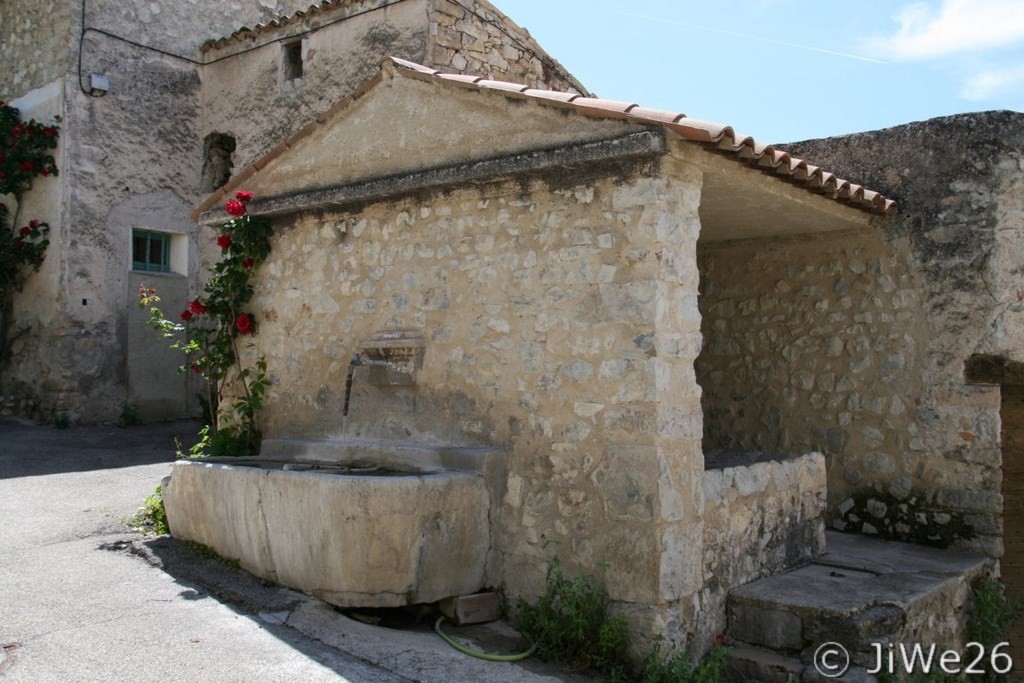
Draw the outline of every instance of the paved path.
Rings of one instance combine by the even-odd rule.
[[[0,683],[64,681],[168,681],[351,682],[460,681],[580,681],[584,678],[560,676],[530,661],[523,667],[468,658],[443,645],[434,634],[391,631],[354,622],[313,599],[264,583],[212,560],[199,558],[189,549],[169,538],[145,539],[123,525],[170,469],[176,434],[188,438],[196,431],[192,422],[124,429],[113,427],[77,427],[61,430],[0,418]]]

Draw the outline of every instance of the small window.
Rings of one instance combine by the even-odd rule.
[[[303,74],[302,41],[288,43],[283,45],[283,70],[284,80],[288,81],[302,78]]]
[[[171,272],[171,259],[170,254],[171,234],[135,229],[132,233],[132,269],[137,271],[158,272]]]

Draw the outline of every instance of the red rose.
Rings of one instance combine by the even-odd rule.
[[[238,316],[235,321],[235,326],[239,333],[243,335],[248,335],[252,333],[252,320],[249,315],[243,313]]]
[[[253,269],[254,264],[254,259],[250,257],[243,260],[242,266],[247,270]]]
[[[239,201],[243,203],[250,202],[253,198],[253,193],[248,191],[239,191],[235,193],[235,198]]]
[[[207,307],[197,299],[188,302],[188,309],[192,314],[197,315],[201,315],[207,312]]]
[[[197,362],[192,362],[191,367],[192,371],[197,374],[201,374],[202,370],[200,366]]]
[[[38,220],[33,220],[29,222],[28,227],[32,229],[35,229],[39,227],[40,223]]]
[[[26,226],[23,226],[19,231],[19,232],[21,236],[25,236],[29,235],[31,231],[30,227]]]
[[[35,170],[34,162],[30,161],[26,161],[20,165],[20,169],[25,172],[31,172]]]
[[[216,244],[224,250],[228,249],[231,246],[232,242],[231,236],[228,234],[222,234],[217,237]]]
[[[193,316],[193,312],[187,309],[181,313],[181,319],[187,322],[191,320]]]
[[[18,241],[12,246],[17,249],[23,248],[26,244],[22,241]]]
[[[49,169],[44,167],[40,172],[40,173],[43,177],[47,177],[51,174],[50,173]]]
[[[246,212],[246,207],[242,202],[232,199],[225,204],[225,210],[231,215],[237,217],[243,216]]]

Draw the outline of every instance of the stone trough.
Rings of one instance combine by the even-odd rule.
[[[204,544],[255,575],[303,591],[338,606],[388,607],[434,602],[447,597],[472,593],[483,586],[491,538],[489,519],[491,497],[486,480],[501,466],[495,450],[323,439],[279,439],[265,441],[260,457],[177,461],[163,493],[170,527],[175,537]]]

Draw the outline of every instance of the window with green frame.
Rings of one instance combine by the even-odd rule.
[[[137,229],[132,230],[132,269],[137,271],[158,272],[170,272],[170,250],[171,234]]]

